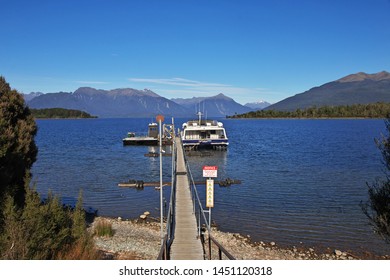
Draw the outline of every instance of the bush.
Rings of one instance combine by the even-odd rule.
[[[114,231],[111,223],[105,220],[100,220],[96,223],[94,231],[95,235],[100,236],[106,236],[110,237],[114,235]]]
[[[369,219],[372,226],[375,232],[381,236],[386,242],[390,244],[390,180],[386,181],[378,181],[373,184],[368,186],[369,190],[368,189],[369,197],[369,201],[362,205],[363,211]]]
[[[47,200],[43,203],[36,191],[26,187],[26,195],[25,206],[22,210],[16,206],[11,196],[7,197],[4,213],[4,229],[0,239],[0,250],[2,259],[37,259],[41,260],[52,259],[94,259],[98,258],[98,254],[94,247],[93,239],[87,232],[85,222],[80,220],[80,211],[71,209],[61,205],[58,198],[49,193]],[[83,232],[79,231],[83,228]]]
[[[380,140],[376,139],[376,143],[382,154],[382,162],[385,168],[386,181],[379,181],[379,180],[372,184],[367,184],[368,188],[369,201],[361,204],[362,210],[368,218],[375,232],[381,236],[386,242],[390,244],[390,119],[387,119],[385,122],[388,134],[387,138],[383,136]]]

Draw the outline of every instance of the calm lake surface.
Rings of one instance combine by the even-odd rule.
[[[232,178],[242,180],[242,184],[225,188],[215,187],[215,206],[212,217],[223,231],[236,232],[251,236],[254,241],[275,242],[282,246],[309,246],[362,252],[367,251],[379,254],[390,254],[388,246],[372,232],[367,219],[362,212],[359,203],[368,199],[366,183],[383,177],[380,153],[373,140],[386,132],[383,120],[223,120],[230,142],[228,151],[215,152],[209,157],[188,157],[195,180],[202,180],[202,165],[218,165],[218,179]],[[49,190],[61,197],[65,203],[74,203],[82,188],[85,207],[99,210],[98,215],[127,218],[136,218],[145,211],[150,211],[154,216],[159,217],[159,192],[150,187],[141,191],[117,187],[118,182],[134,179],[149,181],[159,181],[159,159],[143,156],[150,151],[159,151],[154,147],[131,147],[122,145],[122,139],[128,131],[146,133],[148,123],[153,119],[85,119],[81,120],[37,120],[39,130],[36,140],[39,150],[38,159],[33,168],[33,179],[39,192],[45,197]],[[163,157],[163,179],[170,182],[171,166],[171,157]],[[176,127],[180,127],[185,119],[175,119]],[[204,186],[198,186],[199,194],[204,197]],[[164,196],[169,199],[168,187]]]

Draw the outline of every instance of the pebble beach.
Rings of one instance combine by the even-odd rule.
[[[131,260],[156,260],[160,250],[160,223],[152,218],[129,220],[123,220],[119,218],[96,217],[90,228],[92,231],[99,221],[104,221],[112,225],[114,233],[112,237],[104,236],[100,237],[96,236],[94,237],[96,248],[102,252],[103,259]],[[390,259],[390,256],[377,256],[367,253],[354,254],[353,252],[346,252],[331,248],[320,249],[320,251],[315,248],[306,248],[301,245],[295,246],[291,248],[280,248],[276,242],[265,243],[263,242],[252,242],[250,236],[244,236],[238,233],[221,232],[216,228],[212,228],[212,236],[231,254],[238,260],[345,260],[368,259]],[[217,250],[213,249],[214,254],[211,259],[217,259]]]

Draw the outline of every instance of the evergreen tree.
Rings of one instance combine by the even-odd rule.
[[[24,202],[25,192],[24,186],[25,186],[26,175],[28,176],[30,168],[36,159],[37,153],[37,148],[35,144],[34,138],[37,132],[37,127],[28,107],[25,105],[23,97],[15,90],[12,90],[4,78],[0,75],[0,211],[3,207],[4,199],[8,194],[12,196],[19,207],[23,206]]]
[[[80,191],[79,194],[78,200],[73,213],[72,218],[73,225],[72,228],[72,236],[76,239],[80,238],[84,238],[86,234],[86,216],[83,207],[82,191]]]

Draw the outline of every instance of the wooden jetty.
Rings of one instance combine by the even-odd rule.
[[[204,260],[203,246],[197,232],[197,224],[195,215],[193,212],[193,206],[191,196],[190,188],[187,176],[187,171],[184,158],[183,149],[178,136],[175,140],[177,149],[176,174],[176,204],[175,219],[176,223],[175,228],[175,236],[171,248],[170,258],[173,260]]]
[[[141,180],[130,180],[126,182],[122,182],[118,183],[119,188],[120,187],[135,188],[152,187],[158,187],[160,186],[160,182],[145,182]],[[227,179],[221,180],[215,180],[215,184],[217,184],[221,187],[226,187],[230,186],[234,184],[241,184],[241,182],[242,181],[228,178]],[[195,185],[206,185],[206,180],[202,180],[204,181],[194,181]],[[172,182],[163,182],[163,186],[170,186]]]

